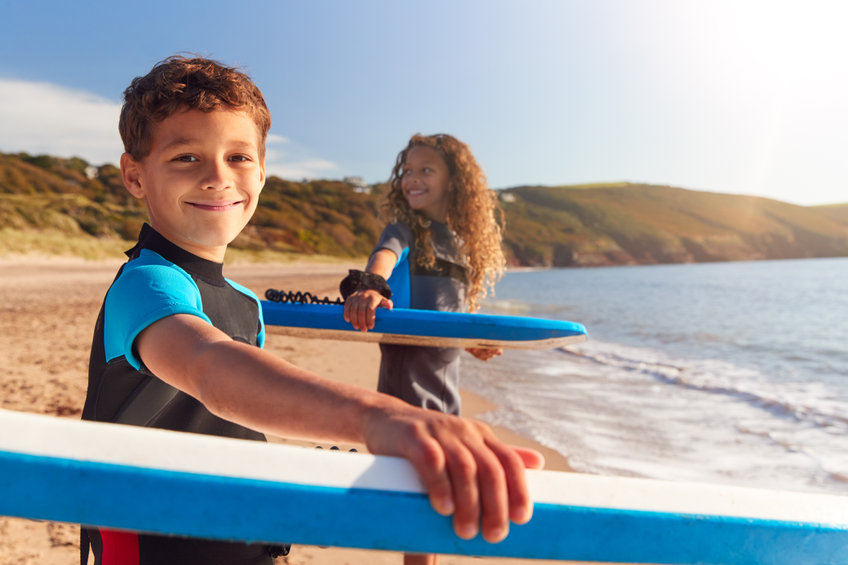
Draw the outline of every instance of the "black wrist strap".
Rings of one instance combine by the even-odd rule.
[[[349,274],[341,281],[339,289],[342,296],[345,300],[352,294],[361,290],[374,290],[378,292],[387,299],[391,298],[392,292],[388,283],[383,277],[377,274],[358,270],[349,270]]]

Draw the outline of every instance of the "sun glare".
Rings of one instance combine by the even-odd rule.
[[[712,23],[717,31],[707,71],[723,82],[719,90],[725,93],[728,113],[743,107],[749,116],[740,116],[739,127],[747,117],[758,128],[755,137],[760,141],[752,146],[748,170],[749,184],[743,190],[754,193],[768,192],[777,175],[785,175],[787,162],[797,161],[811,164],[830,160],[840,142],[840,131],[848,125],[848,57],[848,37],[842,29],[848,18],[848,3],[838,1],[778,2],[742,1],[712,6]],[[804,190],[803,184],[814,171],[796,170],[798,190]],[[844,195],[834,193],[833,201],[844,201]],[[800,196],[785,194],[777,197],[792,200]]]

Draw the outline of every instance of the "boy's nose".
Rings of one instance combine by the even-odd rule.
[[[208,165],[203,183],[203,188],[213,190],[222,190],[230,187],[231,183],[230,181],[229,170],[225,163],[211,162]]]

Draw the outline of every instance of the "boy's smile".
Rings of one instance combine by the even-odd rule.
[[[413,210],[420,211],[427,215],[430,219],[440,222],[445,222],[448,208],[448,195],[449,175],[448,168],[444,160],[436,150],[426,146],[415,146],[409,150],[405,160],[401,185],[404,196]]]
[[[152,227],[173,243],[198,256],[218,262],[222,261],[228,244],[238,235],[253,215],[265,180],[264,155],[257,126],[247,113],[231,110],[198,111],[184,109],[155,124],[151,152],[139,162],[127,154],[122,155],[121,166],[125,186],[135,196],[145,200]]]

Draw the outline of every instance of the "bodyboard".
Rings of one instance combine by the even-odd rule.
[[[391,310],[377,309],[374,329],[367,332],[356,331],[343,317],[344,307],[338,304],[309,304],[262,301],[263,317],[269,332],[310,338],[333,339],[441,347],[527,349],[542,349],[560,347],[585,341],[588,335],[584,326],[576,322],[527,317],[395,308]]]
[[[464,541],[453,533],[451,518],[433,512],[411,465],[403,459],[222,438],[122,425],[82,421],[0,410],[0,515],[85,524],[116,529],[227,540],[349,547],[412,552],[626,563],[730,564],[848,564],[848,497],[712,485],[528,470],[528,483],[535,502],[533,519],[523,526],[513,525],[506,540],[492,545],[479,538]]]

